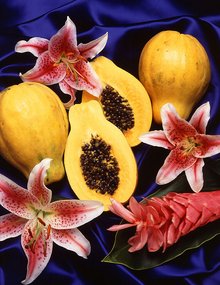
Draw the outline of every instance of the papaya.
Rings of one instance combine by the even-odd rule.
[[[163,105],[168,102],[174,105],[177,111],[182,118],[187,119],[189,116],[193,108],[205,94],[210,82],[211,76],[211,71],[209,58],[205,49],[197,39],[191,35],[187,34],[183,34],[177,31],[171,30],[166,30],[158,33],[151,38],[144,46],[141,52],[139,62],[139,78],[151,98],[153,110],[153,118],[156,123],[160,124],[161,122],[160,110]]]
[[[7,161],[24,174],[28,179],[31,169],[43,159],[48,157],[52,159],[51,165],[45,179],[46,184],[61,180],[65,173],[63,162],[63,156],[67,138],[69,125],[66,111],[62,103],[57,94],[48,87],[39,83],[29,82],[25,82],[11,86],[3,90],[0,94],[0,155]]]
[[[149,130],[152,122],[152,111],[151,102],[147,92],[144,87],[138,79],[130,73],[119,67],[112,61],[106,57],[100,56],[91,62],[91,64],[101,81],[103,86],[103,90],[99,97],[97,98],[91,95],[87,92],[83,90],[82,97],[82,103],[91,100],[97,100],[101,105],[106,118],[115,125],[122,131],[131,147],[138,145],[140,143],[139,136]]]
[[[100,104],[95,99],[90,101],[74,105],[70,108],[69,112],[70,132],[67,141],[64,157],[64,163],[68,180],[71,187],[78,198],[84,200],[97,200],[103,203],[105,212],[111,204],[110,199],[111,197],[122,203],[126,202],[134,192],[137,181],[137,164],[133,152],[121,130],[105,118]]]

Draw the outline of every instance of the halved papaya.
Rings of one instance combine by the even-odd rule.
[[[98,100],[102,107],[105,117],[122,131],[131,147],[138,145],[140,143],[139,136],[149,130],[152,122],[152,108],[149,96],[146,90],[138,79],[128,72],[114,64],[111,60],[103,56],[98,56],[95,60],[91,62],[92,66],[102,82],[103,86],[103,90],[99,97],[97,98],[91,95],[87,92],[83,90],[82,97],[82,102],[86,102],[90,100]]]
[[[137,164],[132,150],[122,132],[113,124],[106,119],[99,103],[94,100],[84,103],[76,104],[69,109],[70,132],[67,141],[64,157],[64,163],[68,180],[71,187],[74,192],[79,199],[88,200],[97,200],[102,202],[106,212],[111,203],[110,199],[111,197],[122,203],[126,202],[134,192],[137,180]]]

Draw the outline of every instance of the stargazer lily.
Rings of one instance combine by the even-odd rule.
[[[45,186],[44,181],[51,160],[46,158],[34,167],[30,174],[27,186],[28,190],[23,188],[4,176],[0,174],[0,201],[2,206],[6,209],[11,212],[0,217],[0,241],[21,235],[21,243],[28,260],[27,270],[27,274],[23,284],[29,284],[36,279],[46,266],[52,254],[53,242],[60,246],[72,251],[85,259],[90,253],[90,243],[77,228],[78,227],[90,221],[100,215],[103,211],[103,204],[97,201],[69,200],[62,200],[51,202],[52,192]]]
[[[77,46],[77,39],[76,26],[68,16],[65,24],[50,40],[39,37],[33,37],[28,41],[22,40],[17,43],[15,47],[15,51],[20,53],[27,52],[31,52],[34,56],[38,57],[35,66],[24,74],[20,74],[23,81],[35,81],[47,85],[51,85],[59,83],[59,86],[62,92],[71,96],[70,101],[64,104],[67,108],[74,104],[76,90],[85,90],[97,97],[101,94],[102,86],[101,81],[93,69],[88,60],[88,59],[92,59],[103,50],[107,42],[108,37],[108,33],[106,33],[102,36],[88,43],[84,44],[81,43]]]
[[[178,175],[184,171],[190,186],[194,192],[199,192],[202,188],[204,183],[203,174],[204,158],[206,158],[218,154],[220,151],[220,135],[205,135],[206,127],[210,117],[210,104],[207,102],[199,107],[192,116],[189,122],[181,118],[177,113],[173,105],[168,103],[161,108],[161,114],[163,131],[159,130],[151,131],[140,136],[140,140],[145,143],[151,145],[165,148],[170,150],[170,153],[158,173],[156,179],[157,184],[165,184],[170,182],[175,179]]]

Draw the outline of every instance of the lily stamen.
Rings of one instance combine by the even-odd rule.
[[[63,58],[63,62],[66,64],[67,68],[67,74],[69,71],[69,75],[70,73],[73,74],[74,78],[78,79],[76,78],[78,78],[77,74],[78,75],[82,78],[85,79],[85,78],[79,71],[74,68],[74,64],[77,63],[78,59],[77,61],[72,61],[64,59]]]
[[[46,223],[39,217],[37,218],[40,223],[44,226],[46,226]]]
[[[26,249],[30,249],[33,254],[35,254],[36,240],[37,242],[36,238],[32,237],[30,240],[25,246]]]
[[[33,238],[33,235],[31,229],[29,227],[28,232],[31,238]]]
[[[33,254],[35,254],[36,242],[38,241],[34,239],[33,243],[30,245],[30,248]]]
[[[88,62],[88,60],[84,57],[82,55],[78,55],[77,58],[79,60],[84,60],[82,61]]]
[[[46,240],[48,240],[50,236],[51,230],[51,225],[49,224],[47,228],[47,231]]]
[[[47,242],[45,240],[43,247],[43,253],[46,258],[47,252]]]

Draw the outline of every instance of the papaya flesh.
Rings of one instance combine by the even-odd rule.
[[[15,167],[20,171],[28,178],[33,167],[45,158],[52,158],[51,165],[44,183],[48,184],[62,179],[65,173],[63,162],[63,155],[68,134],[68,119],[66,111],[59,97],[48,87],[39,83],[29,82],[24,82],[17,85],[10,86],[0,93],[0,154],[4,159]]]
[[[115,125],[122,131],[131,147],[138,145],[140,143],[139,136],[149,130],[152,122],[152,111],[151,102],[147,92],[139,80],[131,74],[116,65],[109,59],[103,56],[100,56],[91,62],[92,66],[101,80],[103,86],[103,90],[99,97],[97,98],[91,95],[87,92],[83,90],[82,97],[82,103],[91,100],[97,100],[101,105],[106,118]]]
[[[127,201],[133,193],[135,189],[137,180],[137,167],[135,158],[131,149],[123,133],[114,125],[106,119],[99,103],[94,100],[72,106],[69,111],[70,131],[67,141],[64,157],[64,163],[68,180],[71,187],[74,192],[79,199],[88,200],[97,200],[103,203],[106,212],[110,203],[110,198],[113,198],[123,203]]]

